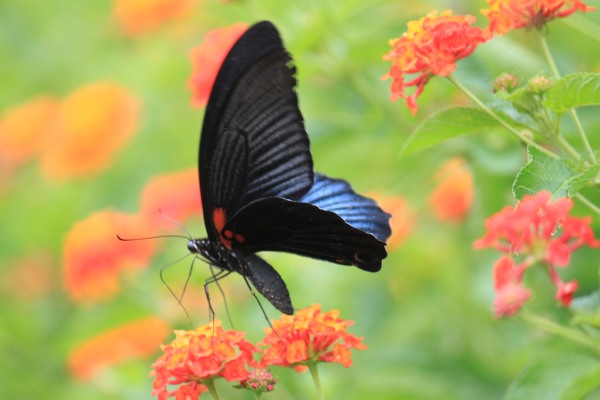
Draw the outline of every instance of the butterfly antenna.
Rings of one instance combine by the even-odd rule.
[[[258,304],[269,326],[278,338],[281,339],[274,328],[269,319],[265,309],[264,308],[258,297],[254,291],[247,278],[245,275],[242,275],[243,278],[252,296],[254,297]]]
[[[191,255],[191,253],[189,253],[184,256],[161,267],[159,274],[161,281],[176,300],[183,310],[190,324],[193,325],[189,314],[182,302],[183,292],[181,297],[178,297],[166,281],[163,275],[164,271],[168,268],[178,263]],[[190,268],[190,272],[186,281],[186,285],[194,265],[195,257],[191,264]],[[185,286],[184,289],[185,291]]]
[[[119,241],[133,241],[148,240],[152,239],[171,238],[179,238],[188,239],[189,241],[189,237],[181,235],[162,235],[150,236],[134,238],[124,238],[118,234],[116,235]]]
[[[158,211],[160,215],[168,221],[176,225],[186,233],[187,237],[185,237],[189,240],[193,239],[192,238],[192,236],[190,233],[181,222],[169,216],[160,209]]]

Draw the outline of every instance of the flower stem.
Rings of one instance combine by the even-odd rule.
[[[486,113],[499,123],[520,140],[537,149],[541,152],[555,159],[561,158],[553,152],[541,146],[532,140],[523,135],[517,130],[505,121],[498,115],[484,104],[484,103],[457,80],[452,74],[447,77],[459,90],[463,92]]]
[[[317,394],[317,399],[320,400],[324,400],[320,378],[318,372],[317,364],[315,363],[310,363],[309,365],[309,369],[314,383]]]
[[[220,400],[220,397],[216,389],[216,387],[214,383],[214,380],[210,379],[202,383],[207,387],[210,394],[213,399],[214,400]]]
[[[594,164],[597,164],[597,159],[581,123],[575,109],[571,108],[569,112],[571,116],[579,134],[581,140],[585,147],[585,148]],[[538,35],[542,49],[553,75],[556,79],[560,79],[561,77],[556,64],[548,46],[544,33],[538,31]],[[579,160],[579,157],[575,159]]]
[[[521,318],[532,325],[551,333],[565,338],[588,347],[600,355],[600,343],[594,340],[581,332],[558,324],[545,318],[541,317],[530,312],[523,308],[519,314]]]
[[[589,200],[585,197],[579,193],[578,193],[574,196],[582,203],[592,211],[598,215],[599,218],[600,216],[600,208],[594,204]]]

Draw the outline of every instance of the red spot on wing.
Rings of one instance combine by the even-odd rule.
[[[216,230],[219,234],[220,240],[226,247],[231,248],[231,237],[225,237],[223,232],[222,232],[227,220],[226,210],[223,208],[215,208],[213,211],[213,216],[212,216],[214,227],[215,225]],[[231,232],[227,231],[225,234],[229,232],[231,236]]]

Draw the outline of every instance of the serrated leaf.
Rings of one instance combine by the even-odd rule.
[[[498,122],[481,109],[466,107],[454,107],[434,114],[417,126],[402,148],[401,154],[405,155],[417,153],[447,140],[466,134],[485,131],[500,126]]]
[[[572,108],[600,104],[600,74],[596,73],[578,73],[565,76],[557,81],[549,91],[546,99],[544,105],[553,111],[558,114],[562,114]]]
[[[577,353],[560,352],[548,355],[534,362],[526,368],[516,380],[512,382],[504,396],[504,400],[525,400],[538,399],[553,400],[582,399],[587,394],[591,393],[600,386],[600,363],[597,358]]]
[[[534,147],[528,145],[528,162],[518,173],[513,184],[513,193],[519,201],[524,195],[531,195],[543,190],[551,192],[553,198],[565,197],[566,196],[571,197],[577,193],[582,187],[595,177],[598,172],[600,167],[597,165],[577,171],[563,160],[553,158],[540,151]]]

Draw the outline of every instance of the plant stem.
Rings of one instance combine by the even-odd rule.
[[[558,324],[552,321],[534,314],[524,309],[519,312],[521,318],[532,325],[551,333],[565,338],[577,343],[587,346],[600,355],[600,343],[599,343],[588,336],[578,331]]]
[[[579,193],[578,193],[574,196],[581,202],[600,217],[600,208],[598,207],[585,197]]]
[[[309,369],[314,383],[317,394],[317,399],[320,400],[324,400],[320,378],[318,372],[317,364],[315,363],[310,363],[309,365]]]
[[[210,379],[205,382],[203,382],[206,387],[207,387],[210,394],[213,399],[214,400],[220,400],[220,398],[215,386],[214,381],[211,379]]]
[[[571,116],[579,134],[581,140],[584,145],[586,150],[589,154],[594,164],[597,164],[598,161],[585,132],[576,112],[572,107],[569,111]],[[553,75],[558,81],[561,77],[556,64],[548,46],[546,39],[546,37],[542,32],[538,31],[538,35],[542,49]],[[580,158],[578,156],[577,160]]]
[[[464,86],[452,75],[447,77],[457,88],[463,92],[484,111],[495,120],[499,123],[520,140],[537,149],[541,152],[555,159],[559,159],[559,156],[553,152],[541,146],[532,140],[526,137],[505,121],[493,111],[489,108],[471,92]]]

